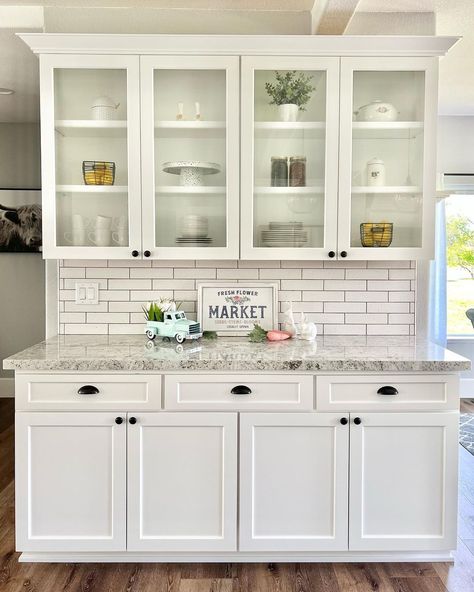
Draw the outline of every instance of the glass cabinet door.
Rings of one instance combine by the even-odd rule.
[[[182,259],[238,258],[239,166],[239,57],[161,57],[143,56],[141,60],[142,142],[143,247],[145,256]]]
[[[44,257],[91,258],[129,258],[140,255],[141,246],[140,211],[140,180],[139,65],[139,57],[119,56],[48,56],[41,56],[43,192],[44,224]]]
[[[339,255],[355,259],[383,259],[430,258],[432,243],[436,169],[435,154],[435,138],[437,103],[437,81],[435,60],[423,58],[341,58],[341,118],[339,208]]]
[[[243,258],[258,259],[314,259],[334,257],[337,243],[337,179],[339,58],[276,57],[242,57],[242,142],[241,249]]]

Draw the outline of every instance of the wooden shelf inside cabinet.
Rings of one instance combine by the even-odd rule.
[[[354,139],[411,139],[423,132],[424,124],[419,121],[396,121],[392,122],[353,122],[352,126]]]
[[[370,186],[352,186],[352,194],[401,194],[399,193],[407,194],[417,194],[422,193],[422,188],[418,186],[382,186],[378,187]]]
[[[291,187],[284,187],[262,186],[256,186],[254,189],[254,193],[257,195],[269,194],[292,195],[307,196],[311,196],[315,194],[319,194],[320,195],[324,194],[324,187],[320,186]]]
[[[290,138],[321,139],[325,137],[326,126],[325,122],[272,122],[255,122],[254,126],[255,130],[255,136],[257,139]]]
[[[128,186],[112,185],[56,185],[56,192],[61,193],[109,193],[113,194],[116,193],[128,193]]]
[[[201,138],[224,138],[226,131],[226,121],[180,121],[174,120],[166,121],[164,120],[155,122],[155,137],[164,138],[182,137]]]
[[[155,191],[155,193],[160,194],[174,194],[193,195],[191,194],[205,195],[209,194],[216,195],[224,195],[226,192],[226,186],[158,186]]]
[[[55,130],[64,137],[121,137],[125,138],[127,134],[127,120],[115,120],[111,121],[107,120],[56,120],[55,125]]]

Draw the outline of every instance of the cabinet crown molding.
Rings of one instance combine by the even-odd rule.
[[[19,33],[18,35],[36,54],[59,53],[74,54],[163,54],[184,55],[199,52],[209,55],[283,55],[356,56],[397,56],[401,57],[428,56],[444,56],[460,38],[455,36],[355,36],[289,35],[192,35],[140,34],[111,34]]]

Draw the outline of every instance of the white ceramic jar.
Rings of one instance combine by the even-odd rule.
[[[374,158],[367,162],[367,186],[385,186],[385,166],[384,161],[378,158]]]

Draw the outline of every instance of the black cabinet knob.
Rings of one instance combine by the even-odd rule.
[[[340,423],[343,425],[347,425],[348,423],[348,419],[344,417],[343,416],[340,420]]]
[[[99,389],[96,387],[92,385],[85,385],[81,387],[80,387],[77,392],[80,395],[94,395],[99,394]]]
[[[234,387],[233,387],[231,391],[231,394],[238,395],[248,395],[252,393],[251,389],[247,386],[243,385],[238,385]]]
[[[395,387],[387,385],[378,389],[377,394],[382,395],[397,395],[399,394],[398,390]]]
[[[335,256],[335,251],[330,251],[329,250],[328,255],[330,258],[334,258]]]
[[[133,250],[132,252],[132,256],[136,258],[137,257],[139,256],[139,251],[137,250]]]
[[[356,417],[355,419],[354,417],[354,423],[355,425],[359,425],[363,422],[362,421],[360,417]]]
[[[129,423],[133,425],[137,423],[137,418],[132,416],[132,417],[129,418]]]
[[[119,425],[123,423],[123,418],[121,417],[116,417],[115,419],[115,423]]]
[[[149,257],[151,256],[151,252],[149,250],[145,250],[144,252],[144,256],[148,258]]]
[[[340,255],[342,258],[346,258],[347,256],[347,252],[345,251],[341,251]]]

